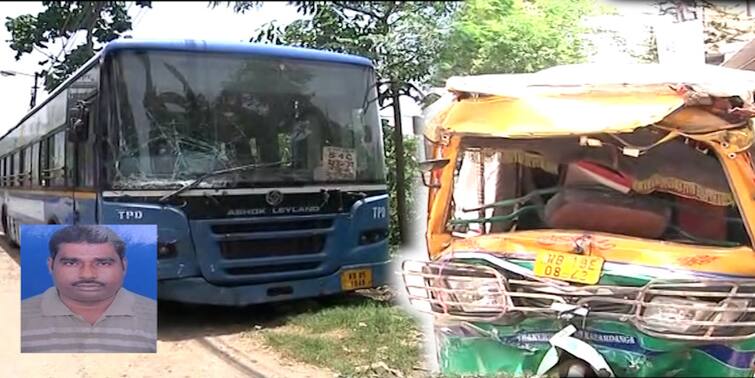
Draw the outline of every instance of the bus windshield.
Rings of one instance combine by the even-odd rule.
[[[207,173],[252,164],[267,166],[259,169],[244,170],[203,180],[197,188],[270,186],[284,184],[299,185],[317,183],[384,183],[382,139],[377,110],[374,72],[371,68],[354,65],[235,54],[200,53],[157,51],[123,51],[114,56],[108,79],[110,86],[106,168],[109,186],[114,189],[178,188]]]

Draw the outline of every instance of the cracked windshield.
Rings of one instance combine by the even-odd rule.
[[[466,237],[490,233],[524,230],[549,229],[589,231],[690,244],[729,247],[749,245],[749,238],[720,163],[713,152],[693,141],[678,137],[664,142],[665,131],[644,130],[626,135],[612,135],[593,139],[598,147],[581,146],[579,138],[560,138],[525,140],[483,140],[468,142],[457,169],[452,206],[454,215],[448,224],[457,236]],[[623,155],[622,148],[648,145],[637,158]]]
[[[375,102],[374,75],[371,69],[355,65],[229,55],[197,54],[170,52],[129,52],[119,53],[114,59],[114,69],[110,76],[115,95],[110,100],[108,177],[113,188],[179,187],[210,172],[248,165],[261,166],[205,179],[198,187],[238,187],[263,186],[279,183],[384,183],[382,141]]]

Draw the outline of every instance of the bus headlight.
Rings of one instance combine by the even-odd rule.
[[[462,311],[469,313],[501,313],[506,311],[506,303],[505,290],[501,285],[503,284],[497,280],[488,278],[460,277],[446,277],[445,283],[450,290],[448,299],[452,301],[450,305],[460,307]]]
[[[718,303],[672,297],[659,296],[652,299],[647,306],[642,317],[647,327],[660,332],[688,333],[709,326],[694,324],[697,322],[706,321],[724,324],[734,322],[745,313],[739,309],[746,309],[749,304],[748,300],[736,300],[722,301]],[[711,311],[711,309],[725,306],[729,310],[719,311]]]

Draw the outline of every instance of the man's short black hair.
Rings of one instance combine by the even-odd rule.
[[[109,228],[104,226],[94,225],[73,225],[64,227],[54,233],[50,239],[49,244],[50,257],[54,260],[58,252],[60,244],[65,243],[84,243],[95,244],[110,243],[114,248],[121,260],[123,260],[125,252],[125,243],[122,238]]]

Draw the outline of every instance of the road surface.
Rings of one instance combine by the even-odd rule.
[[[290,377],[333,378],[335,373],[283,359],[272,351],[264,347],[259,336],[254,334],[255,326],[268,327],[281,322],[280,306],[254,306],[243,308],[234,308],[199,306],[187,306],[166,302],[159,302],[157,354],[20,354],[20,274],[18,249],[9,246],[4,236],[0,233],[0,377],[92,377],[220,377],[227,378],[242,377],[265,378]]]

